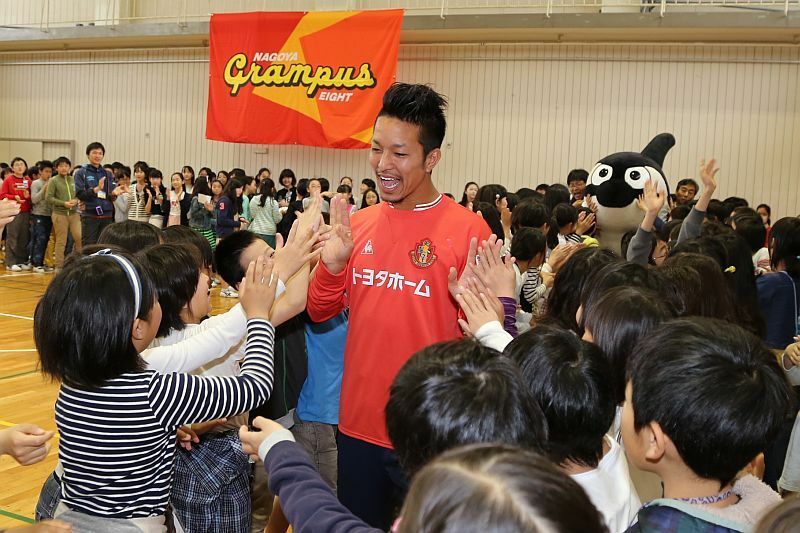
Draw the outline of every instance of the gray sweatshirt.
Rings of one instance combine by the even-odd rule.
[[[32,207],[31,212],[33,215],[46,216],[51,216],[52,207],[46,200],[46,183],[41,179],[37,179],[31,183],[31,195]]]

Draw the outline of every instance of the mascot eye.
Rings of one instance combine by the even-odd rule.
[[[610,179],[613,173],[613,170],[611,166],[604,164],[598,164],[593,170],[590,176],[589,183],[595,185],[599,185]]]
[[[628,185],[635,189],[643,189],[646,182],[651,178],[651,174],[646,167],[631,167],[625,171],[625,180]]]

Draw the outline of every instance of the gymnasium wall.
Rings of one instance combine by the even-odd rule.
[[[465,181],[505,183],[510,189],[563,180],[572,167],[590,168],[597,159],[613,151],[642,149],[654,134],[669,130],[679,141],[664,163],[672,186],[682,177],[695,176],[700,158],[715,156],[721,168],[719,196],[737,195],[773,206],[773,218],[800,213],[800,188],[796,171],[800,162],[800,93],[798,83],[800,52],[796,47],[740,46],[588,45],[524,45],[401,45],[398,80],[429,83],[449,97],[448,128],[442,161],[433,175],[441,190],[459,195]],[[206,49],[0,54],[0,138],[75,140],[78,157],[87,143],[99,139],[107,146],[107,161],[144,159],[167,173],[186,163],[215,169],[241,166],[251,172],[265,165],[275,172],[289,166],[301,177],[324,176],[336,182],[342,174],[360,178],[370,175],[366,151],[341,151],[293,146],[252,146],[204,140],[208,69]],[[262,124],[263,128],[280,128],[281,124]]]

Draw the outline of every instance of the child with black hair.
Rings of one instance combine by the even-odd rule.
[[[541,278],[539,270],[544,262],[547,249],[546,235],[538,229],[527,227],[521,227],[516,232],[510,248],[510,255],[516,260],[514,265],[517,281],[515,294],[518,302],[522,304],[521,311],[523,315],[518,317],[517,324],[518,331],[522,332],[528,329],[531,319],[542,315],[546,297],[547,287]]]
[[[279,207],[279,203],[274,197],[274,184],[270,178],[266,178],[260,183],[258,194],[253,197],[250,203],[250,211],[252,218],[251,224],[247,227],[248,231],[255,233],[264,240],[270,247],[275,248],[276,244],[276,240],[277,228],[283,217]]]
[[[143,222],[149,222],[150,203],[153,197],[148,193],[149,185],[149,177],[150,167],[144,161],[139,161],[134,166],[134,182],[130,188],[128,203],[128,220]]]
[[[604,518],[610,532],[619,533],[625,531],[636,515],[641,503],[631,480],[624,451],[615,439],[610,438],[606,433],[614,418],[617,403],[614,390],[612,365],[596,345],[579,339],[573,332],[550,326],[539,326],[519,336],[507,346],[504,353],[519,365],[524,380],[544,412],[548,426],[547,454],[556,465],[581,485]]]
[[[168,213],[164,209],[164,202],[168,202],[167,189],[163,184],[163,175],[161,171],[155,168],[151,168],[148,174],[149,185],[147,186],[146,191],[148,198],[147,202],[148,223],[160,230],[164,227],[165,218]]]
[[[279,274],[273,271],[272,262],[261,257],[249,266],[243,303],[249,315],[247,353],[239,377],[204,378],[185,374],[159,374],[146,368],[138,353],[153,340],[162,317],[150,275],[133,256],[107,251],[73,261],[51,283],[37,306],[34,319],[35,339],[44,373],[62,382],[56,406],[56,421],[61,435],[60,446],[62,500],[56,513],[63,520],[89,530],[112,530],[135,526],[145,530],[162,530],[170,489],[175,430],[182,425],[231,415],[264,402],[272,387],[273,328],[268,320]],[[99,327],[109,334],[97,335]]]
[[[625,406],[622,419],[622,436],[628,457],[638,468],[656,473],[663,480],[663,498],[649,502],[638,512],[638,521],[628,531],[684,531],[707,532],[747,531],[780,500],[780,496],[755,477],[739,473],[767,447],[776,435],[790,406],[791,391],[782,370],[771,353],[758,338],[735,325],[708,318],[691,318],[671,321],[658,327],[637,345],[628,368]]]
[[[542,450],[547,436],[547,427],[541,410],[523,382],[516,365],[493,350],[484,348],[470,340],[434,344],[416,353],[401,369],[392,386],[386,409],[387,426],[399,459],[386,466],[403,482],[420,471],[439,454],[465,444],[498,443],[514,445],[533,451]],[[349,523],[352,531],[376,531],[356,518],[340,504],[327,486],[321,486],[318,475],[296,444],[283,442],[293,440],[289,432],[272,432],[274,422],[256,418],[254,425],[269,432],[251,432],[244,428],[239,432],[248,451],[266,458],[265,466],[270,477],[270,487],[281,499],[283,509],[295,529],[315,528],[321,531],[330,531],[338,523]],[[307,494],[313,489],[314,499],[303,499],[302,494]],[[283,450],[279,458],[268,449]]]
[[[570,204],[562,203],[555,206],[552,211],[552,222],[550,226],[550,231],[548,235],[548,246],[553,249],[560,244],[575,243],[581,243],[582,239],[578,233],[579,215],[578,210]]]
[[[162,211],[167,217],[167,227],[182,225],[188,226],[188,216],[191,206],[192,195],[185,190],[185,186],[184,176],[178,172],[171,174],[170,181],[171,188],[164,196],[162,204]]]
[[[198,178],[195,183],[188,217],[189,227],[205,238],[209,244],[213,251],[216,247],[216,225],[217,221],[213,201],[213,193],[208,182],[205,178]]]
[[[30,191],[32,180],[26,175],[27,167],[26,161],[20,157],[15,157],[11,162],[12,173],[7,175],[0,189],[0,198],[17,202],[20,206],[19,214],[6,226],[5,264],[8,270],[15,272],[33,269],[28,262],[28,246],[30,235],[30,216],[31,206]]]
[[[758,302],[762,312],[766,328],[765,341],[770,348],[782,350],[792,343],[794,337],[800,335],[800,218],[784,217],[773,225],[770,234],[770,250],[772,273],[762,275],[757,278]]]
[[[46,200],[47,190],[53,171],[53,163],[49,161],[41,161],[36,164],[39,170],[38,178],[31,185],[31,200],[32,204],[31,215],[31,230],[30,257],[34,272],[39,273],[50,272],[54,269],[44,264],[46,250],[52,229],[52,207]]]
[[[129,167],[124,166],[114,170],[114,182],[117,186],[120,193],[114,200],[114,222],[122,222],[128,219],[130,195],[130,186],[131,172]]]
[[[764,274],[770,270],[770,258],[769,251],[765,245],[767,237],[767,229],[765,228],[761,219],[757,214],[741,214],[733,216],[732,225],[736,234],[743,238],[747,244],[752,254],[753,265],[756,275]]]
[[[137,253],[160,243],[161,241],[161,232],[152,225],[145,222],[131,220],[127,220],[123,222],[113,223],[105,227],[99,236],[97,244],[115,245],[120,247],[130,253]]]
[[[74,179],[69,174],[71,162],[68,158],[62,156],[56,159],[54,165],[57,174],[51,178],[47,193],[46,200],[52,207],[51,215],[53,226],[55,261],[56,270],[62,268],[65,255],[68,233],[72,236],[75,250],[79,251],[82,243],[80,215],[77,208],[79,201],[76,196]]]

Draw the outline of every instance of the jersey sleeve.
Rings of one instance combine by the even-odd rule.
[[[313,322],[324,322],[338,315],[345,307],[345,289],[349,265],[340,274],[332,274],[321,261],[315,270],[308,290],[307,309],[309,316]]]

